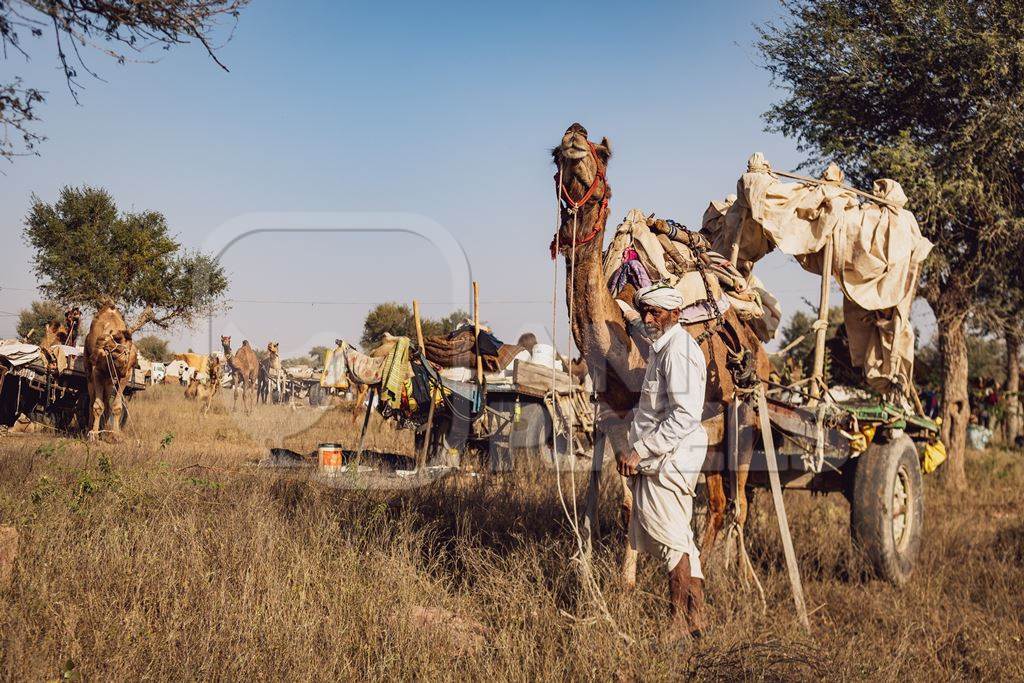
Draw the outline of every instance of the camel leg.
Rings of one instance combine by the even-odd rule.
[[[724,477],[721,471],[706,472],[705,477],[708,496],[708,511],[707,520],[702,540],[701,547],[702,562],[705,566],[710,564],[711,557],[713,553],[718,535],[724,524],[727,501],[724,484]]]
[[[633,548],[629,540],[629,532],[632,514],[633,496],[629,478],[620,476],[623,489],[622,514],[627,535],[620,575],[623,585],[627,588],[635,588],[636,578],[638,551]]]
[[[748,513],[748,503],[746,493],[746,487],[754,451],[756,431],[759,427],[756,414],[747,402],[741,402],[738,412],[737,428],[739,432],[738,439],[737,460],[734,473],[735,481],[734,501],[736,521],[741,528],[745,526]]]
[[[121,437],[121,417],[124,410],[123,401],[123,382],[119,382],[116,390],[112,385],[108,393],[109,407],[112,435],[111,436],[114,441],[119,441]]]
[[[631,588],[635,587],[638,554],[629,541],[629,531],[632,514],[633,498],[630,480],[626,477],[619,476],[622,487],[623,495],[621,507],[622,518],[626,532],[626,540],[620,572],[620,578],[624,587]],[[607,429],[608,445],[616,455],[623,452],[628,452],[629,447],[626,429]],[[621,426],[628,427],[628,422]]]
[[[365,399],[368,392],[368,385],[360,384],[356,390],[355,401],[355,408],[352,413],[352,423],[357,424],[359,420],[359,417],[362,411],[360,409]]]
[[[87,435],[90,440],[95,440],[99,436],[102,425],[102,421],[105,408],[103,398],[104,388],[98,376],[96,369],[93,369],[89,382],[89,389],[90,401],[93,419],[92,428]]]

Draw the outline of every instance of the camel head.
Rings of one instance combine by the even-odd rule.
[[[222,335],[220,339],[221,339],[221,343],[223,348],[226,355],[230,355],[231,343],[231,337]]]
[[[211,380],[215,381],[219,378],[220,364],[220,358],[215,354],[210,354],[208,361],[208,374]]]
[[[119,378],[125,378],[129,376],[137,361],[137,351],[133,342],[131,333],[127,330],[117,330],[107,335],[100,345],[100,352],[109,364],[107,370],[113,369]]]
[[[611,155],[610,142],[604,137],[598,144],[590,141],[587,130],[580,123],[573,123],[565,132],[559,145],[552,149],[552,156],[556,169],[554,181],[561,208],[561,224],[559,240],[562,245],[572,244],[573,240],[573,224],[577,230],[576,240],[578,244],[588,239],[597,223],[603,223],[607,216],[607,208],[611,195],[611,189],[606,180],[606,168]],[[575,222],[572,216],[577,213]]]
[[[277,342],[269,342],[267,346],[267,352],[274,356],[278,355],[279,343]]]

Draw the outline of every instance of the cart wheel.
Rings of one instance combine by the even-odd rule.
[[[879,576],[897,585],[903,585],[911,575],[919,551],[923,522],[923,484],[918,455],[913,441],[904,433],[885,443],[875,443],[863,454],[857,458],[851,503],[851,531],[854,541],[866,552]]]
[[[323,403],[324,392],[323,388],[318,384],[314,384],[310,386],[308,393],[309,405],[315,407],[319,406]]]

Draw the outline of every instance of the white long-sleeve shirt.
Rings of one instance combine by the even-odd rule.
[[[631,444],[641,457],[640,470],[647,473],[662,469],[668,461],[688,474],[692,471],[692,479],[684,483],[684,491],[691,495],[706,454],[707,436],[701,422],[705,395],[706,367],[703,355],[697,343],[689,333],[679,325],[674,325],[652,344],[638,406],[631,426],[629,438]]]
[[[640,399],[629,433],[629,442],[640,456],[639,474],[632,479],[634,502],[630,533],[633,547],[663,558],[670,571],[682,555],[690,555],[692,576],[702,576],[691,524],[693,493],[707,453],[708,436],[701,423],[705,395],[706,367],[699,345],[684,328],[676,324],[652,344]]]

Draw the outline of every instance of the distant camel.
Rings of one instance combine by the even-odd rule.
[[[285,375],[279,353],[279,342],[270,342],[267,346],[267,356],[260,362],[257,400],[267,403],[269,397],[273,397],[272,389],[277,390],[275,402],[283,401],[285,384]]]
[[[231,349],[231,336],[222,336],[221,340],[227,365],[233,377],[233,394],[232,411],[236,410],[239,392],[242,396],[243,408],[246,413],[251,413],[254,407],[259,369],[259,361],[254,351],[247,340],[243,341],[241,348],[233,355]]]
[[[129,329],[122,316],[111,302],[104,302],[92,320],[85,342],[84,364],[88,385],[88,392],[93,418],[92,427],[88,434],[90,439],[98,438],[105,421],[111,417],[112,439],[120,439],[124,391],[137,361],[137,352],[131,335],[150,319],[151,310],[147,309],[140,320],[133,328]]]
[[[217,393],[220,387],[221,375],[220,358],[214,354],[210,354],[207,369],[208,378],[205,385],[199,384],[197,391],[197,398],[202,406],[202,411],[203,415],[208,414],[214,397]]]

